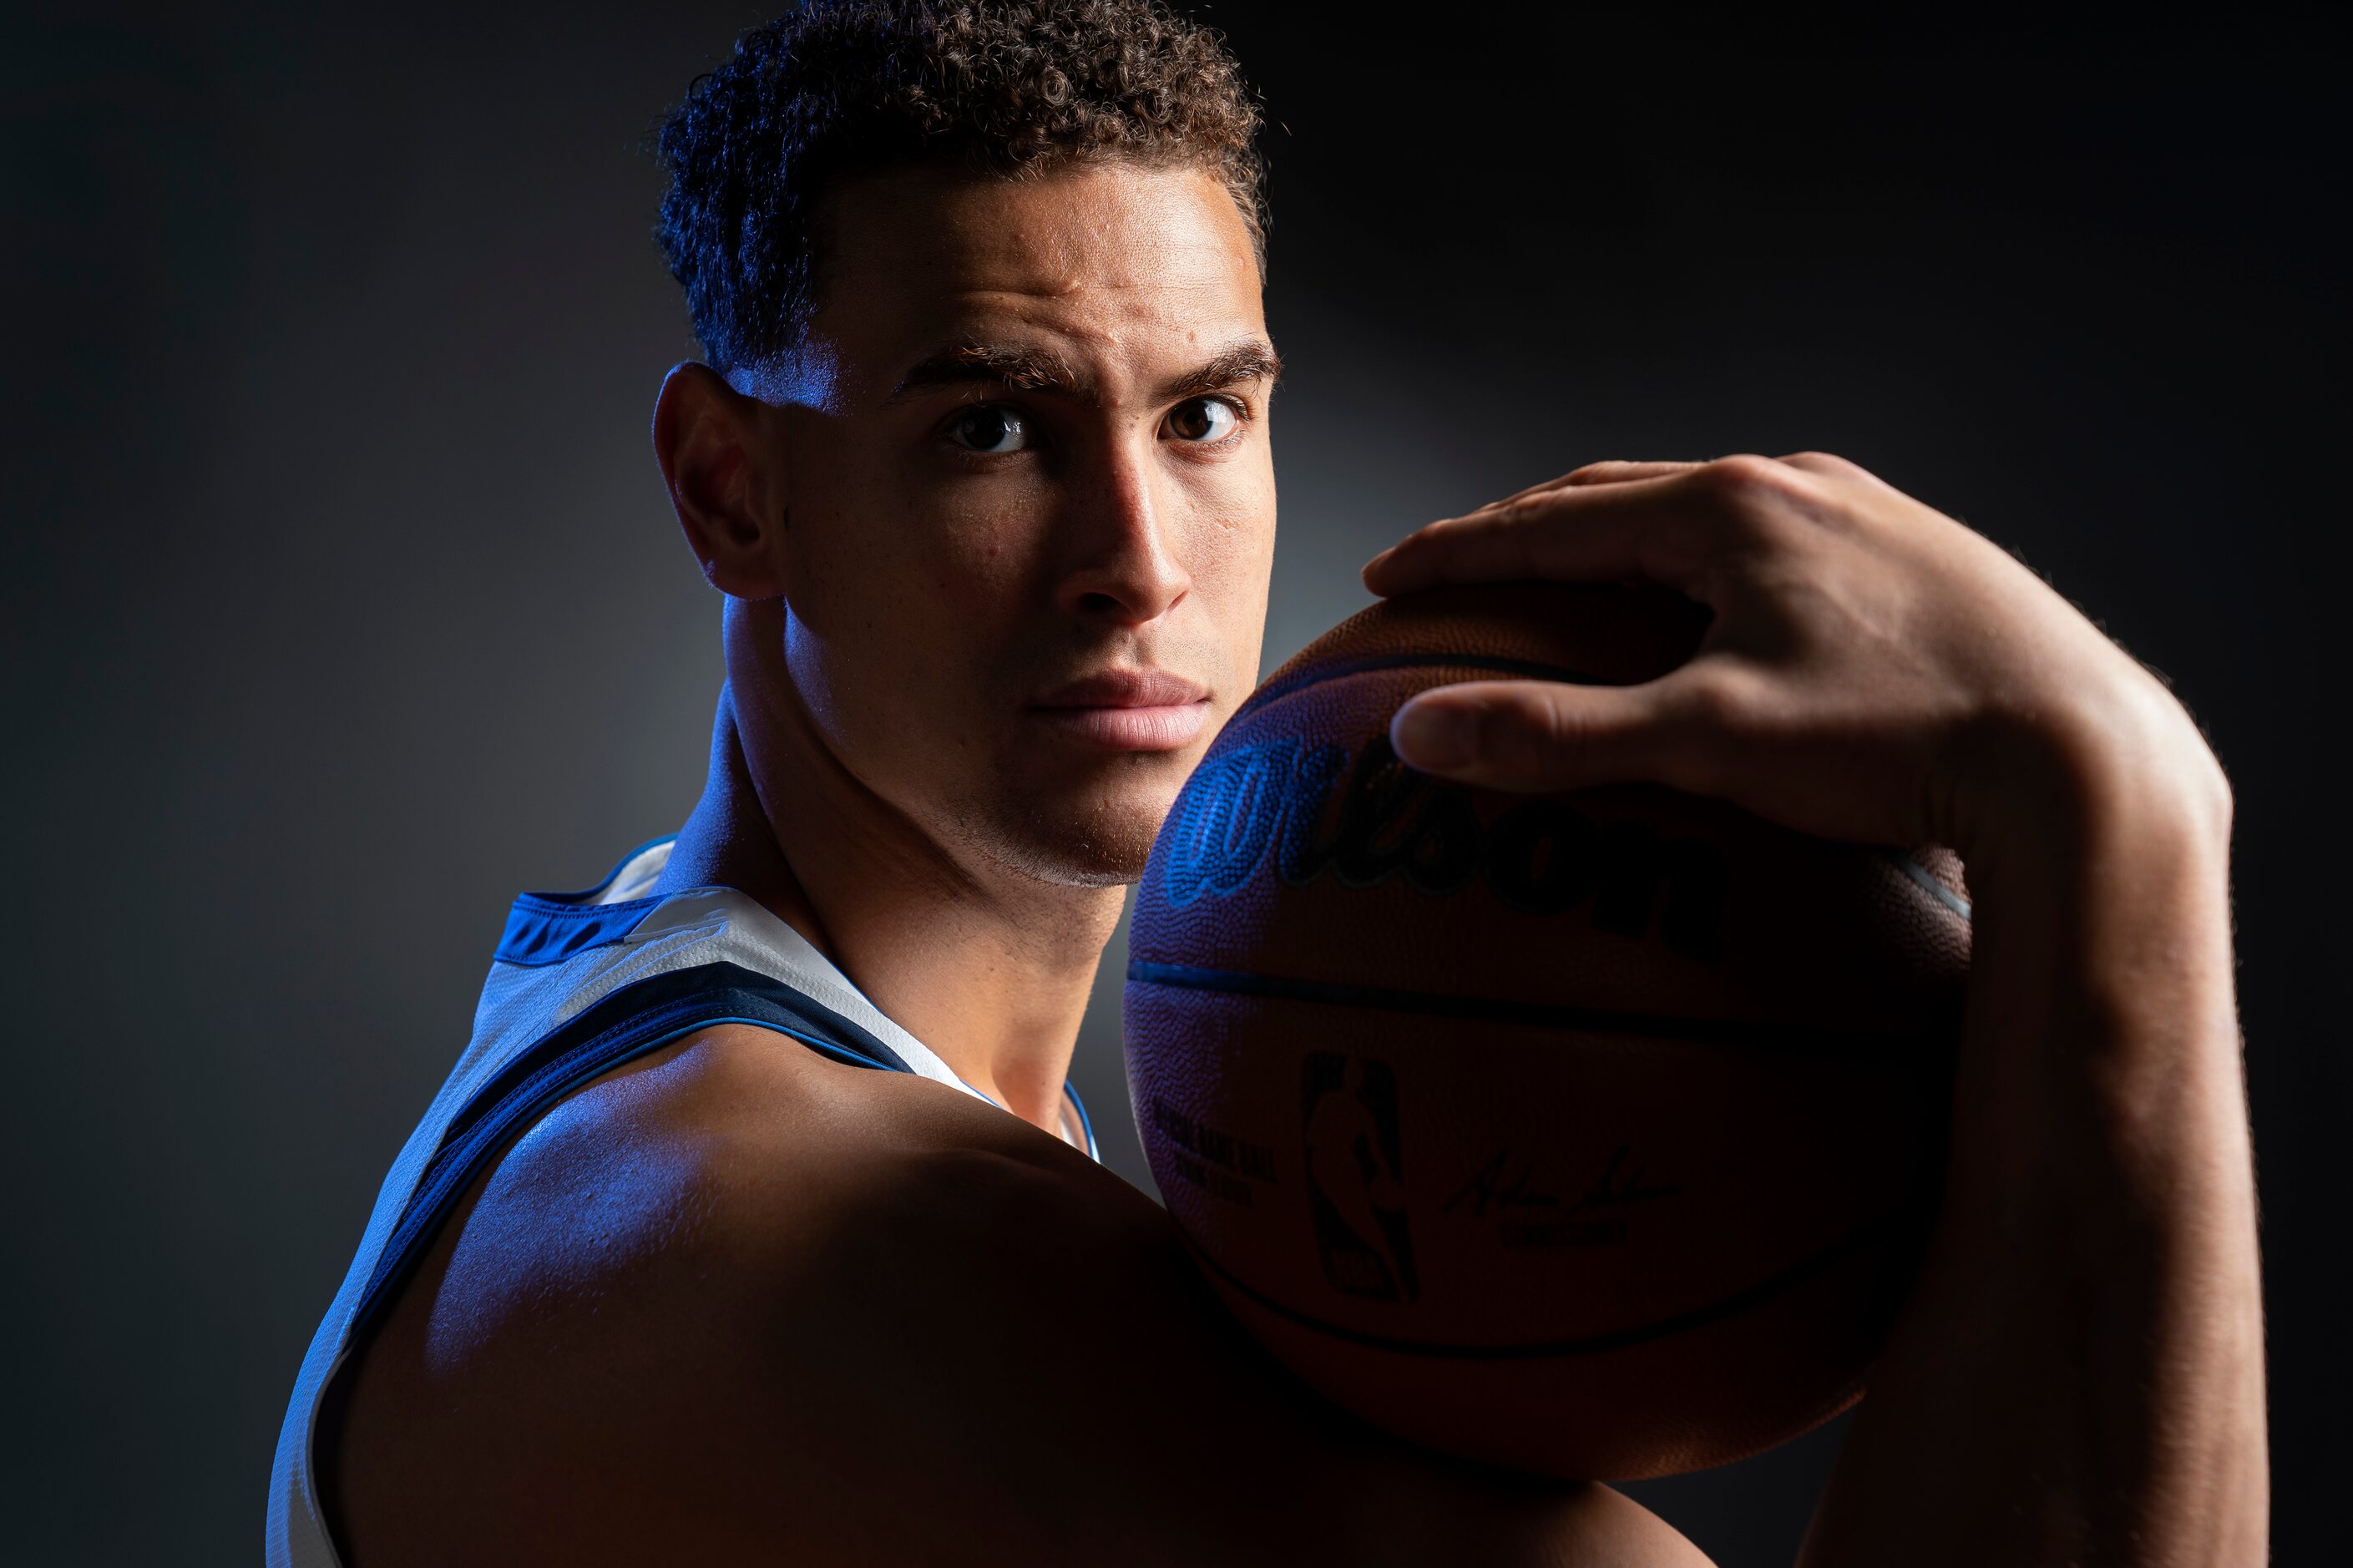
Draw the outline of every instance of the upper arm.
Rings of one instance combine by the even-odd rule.
[[[767,1467],[821,1479],[789,1511],[843,1532],[805,1561],[1088,1563],[1700,1563],[1699,1555],[1662,1522],[1607,1489],[1523,1480],[1439,1459],[1375,1434],[1309,1394],[1242,1334],[1213,1297],[1164,1211],[1108,1172],[1003,1114],[951,1092],[870,1079],[860,1088],[915,1089],[928,1103],[899,1107],[908,1143],[866,1138],[832,1152],[828,1220],[744,1269],[765,1283],[765,1334],[739,1415],[768,1431]],[[787,1154],[749,1209],[766,1213],[808,1177]]]
[[[444,1467],[486,1559],[522,1544],[579,1563],[662,1558],[813,1563],[1268,1562],[1698,1564],[1704,1561],[1665,1525],[1608,1489],[1522,1480],[1439,1459],[1375,1435],[1309,1394],[1238,1331],[1206,1288],[1163,1211],[1104,1170],[998,1110],[921,1080],[797,1062],[792,1085],[730,1083],[723,1064],[705,1063],[726,1106],[683,1118],[702,1146],[691,1161],[649,1156],[661,1139],[637,1124],[629,1163],[573,1173],[518,1222],[477,1204],[459,1228],[529,1250],[584,1221],[605,1240],[556,1250],[607,1258],[612,1274],[499,1289],[495,1266],[463,1285],[466,1297],[540,1303],[519,1318],[441,1309],[426,1317],[476,1323],[470,1366],[436,1379],[468,1412],[481,1468]],[[645,1200],[659,1224],[633,1221],[626,1189],[665,1187]],[[651,1262],[624,1261],[640,1229],[661,1237]]]

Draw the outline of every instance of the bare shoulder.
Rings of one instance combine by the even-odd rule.
[[[836,1064],[765,1031],[731,1026],[693,1037],[588,1086],[518,1140],[467,1195],[364,1355],[322,1469],[352,1562],[711,1559],[799,1563],[1404,1561],[1659,1564],[1704,1562],[1670,1529],[1608,1489],[1517,1481],[1408,1451],[1324,1409],[1228,1324],[1158,1205],[1045,1133],[940,1084]]]

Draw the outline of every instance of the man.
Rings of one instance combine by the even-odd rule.
[[[1252,110],[1215,40],[1140,0],[992,6],[816,4],[748,37],[670,120],[664,237],[711,361],[671,373],[653,438],[681,527],[724,605],[726,669],[706,793],[675,841],[637,851],[594,893],[517,903],[467,1053],[397,1165],[297,1389],[272,1487],[274,1562],[1301,1563],[1697,1563],[1688,1542],[1614,1491],[1494,1475],[1402,1447],[1326,1411],[1239,1337],[1205,1293],[1162,1213],[1093,1164],[1062,1075],[1102,946],[1178,785],[1254,679],[1275,521]],[[1415,535],[1366,569],[1375,593],[1506,577],[1653,578],[1715,609],[1699,657],[1651,686],[1606,690],[1513,682],[1451,689],[1409,705],[1393,735],[1412,765],[1513,789],[1652,778],[1844,839],[1959,847],[1980,916],[1944,1215],[1807,1543],[1812,1564],[2261,1562],[2265,1481],[2253,1218],[2225,911],[2229,793],[2191,723],[2155,680],[1995,547],[1835,458],[1594,466]]]

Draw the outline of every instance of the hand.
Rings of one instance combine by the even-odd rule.
[[[1662,679],[1624,689],[1522,680],[1473,682],[1428,691],[1398,710],[1391,737],[1404,761],[1425,771],[1502,789],[1551,790],[1641,779],[1728,800],[1765,817],[1820,837],[1889,844],[1945,843],[1964,854],[2018,827],[2065,829],[2087,812],[2113,811],[2125,796],[2226,822],[2228,789],[2195,727],[2161,684],[2016,560],[1979,535],[1837,457],[1808,453],[1776,460],[1744,455],[1705,463],[1597,463],[1461,517],[1431,523],[1366,565],[1366,586],[1386,596],[1445,584],[1515,580],[1652,580],[1706,605],[1715,616],[1695,657]]]
[[[1599,464],[1415,534],[1365,568],[1376,594],[1481,581],[1651,579],[1708,605],[1714,617],[1694,658],[1658,680],[1621,689],[1528,681],[1477,682],[1427,691],[1398,711],[1391,739],[1410,765],[1493,787],[1547,790],[1643,779],[1718,797],[1816,836],[1894,845],[1947,844],[1962,853],[1978,910],[1946,1188],[1919,1282],[1894,1326],[1803,1554],[1810,1568],[1882,1563],[2246,1563],[2263,1560],[2266,1487],[2260,1289],[2227,915],[2228,790],[2194,726],[2160,684],[2018,563],[1984,539],[1839,458],[1812,454],[1691,464]]]

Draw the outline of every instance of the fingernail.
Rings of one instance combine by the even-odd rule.
[[[1444,772],[1460,767],[1474,760],[1476,746],[1476,717],[1469,710],[1444,704],[1416,701],[1405,707],[1392,722],[1392,743],[1404,762],[1423,771]]]

